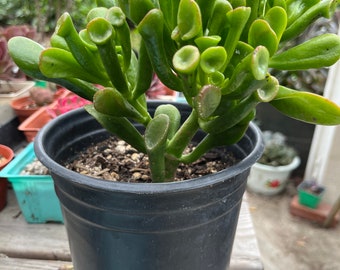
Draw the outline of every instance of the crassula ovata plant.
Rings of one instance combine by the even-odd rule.
[[[284,51],[280,49],[283,44],[301,33],[320,16],[330,18],[337,6],[336,0],[196,0],[97,0],[98,7],[89,11],[87,28],[77,32],[68,13],[62,15],[50,40],[51,47],[46,48],[24,37],[17,37],[10,40],[9,49],[14,61],[28,75],[36,79],[56,82],[94,103],[85,107],[106,129],[149,156],[152,178],[154,182],[172,181],[179,162],[190,163],[212,148],[235,143],[242,137],[255,114],[256,106],[262,102],[268,102],[286,115],[311,123],[327,125],[340,125],[340,107],[321,96],[282,87],[270,73],[271,68],[282,70],[300,70],[330,66],[340,58],[340,38],[333,34],[324,34]],[[160,105],[153,116],[148,113],[145,93],[149,88],[154,72],[167,87],[183,94],[193,111],[182,125],[179,112],[172,104]],[[182,154],[199,128],[207,134],[191,153]],[[137,53],[132,50],[130,31],[134,27],[142,38]],[[140,134],[130,121],[142,123],[146,127],[145,134]]]

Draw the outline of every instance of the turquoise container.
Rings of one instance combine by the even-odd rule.
[[[55,192],[53,181],[50,175],[21,175],[20,173],[23,171],[27,164],[31,163],[36,157],[34,152],[33,143],[29,143],[3,170],[0,171],[0,177],[7,178],[12,185],[14,191],[20,208],[26,221],[29,223],[38,223],[55,222],[62,223],[63,221],[60,204]]]

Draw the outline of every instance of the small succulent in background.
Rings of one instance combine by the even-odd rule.
[[[290,164],[297,155],[296,150],[292,147],[287,145],[285,136],[281,132],[264,131],[263,134],[264,142],[265,146],[264,151],[261,157],[258,161],[258,163],[274,166],[281,166]]]
[[[16,36],[20,36],[29,38],[33,39],[35,35],[35,29],[27,25],[14,25],[16,26],[0,27],[0,80],[10,81],[17,80],[26,80],[26,76],[17,66],[12,59],[10,55],[8,50],[7,45],[9,39]]]

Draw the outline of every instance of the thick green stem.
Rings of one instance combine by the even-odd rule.
[[[237,125],[223,132],[216,134],[208,134],[195,148],[191,153],[182,156],[179,161],[188,164],[193,162],[199,159],[203,155],[210,150],[214,148],[219,146],[230,145],[235,143],[241,139],[248,127],[249,121],[245,122],[247,123]]]
[[[188,145],[199,128],[198,121],[198,117],[197,113],[194,109],[187,119],[182,125],[175,135],[170,141],[167,148],[167,153],[176,157],[180,157],[182,154],[187,145]]]

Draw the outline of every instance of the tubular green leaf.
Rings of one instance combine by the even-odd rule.
[[[158,77],[163,83],[171,89],[178,91],[182,91],[183,88],[182,83],[178,77],[174,73],[170,66],[166,55],[165,48],[163,40],[163,31],[164,23],[163,16],[161,11],[157,9],[153,9],[143,19],[138,26],[138,30],[143,38],[152,66]]]
[[[223,46],[216,46],[215,47],[211,47],[207,49],[201,54],[200,65],[202,69],[206,74],[210,74],[219,71],[221,71],[227,60],[227,53]]]
[[[100,78],[95,74],[89,72],[82,67],[76,60],[70,52],[57,48],[48,48],[41,52],[40,57],[39,66],[40,70],[46,77],[55,78],[78,78],[82,80],[94,83],[99,83],[103,85],[107,85],[107,81],[106,78]]]
[[[117,136],[122,139],[141,152],[146,153],[146,149],[144,139],[143,137],[129,120],[125,118],[121,117],[116,117],[104,114],[99,112],[95,109],[93,105],[86,105],[85,107],[86,111],[92,115],[103,127],[113,134]]]
[[[313,124],[328,125],[340,125],[340,108],[338,105],[322,96],[312,93],[308,92],[298,91],[281,86],[280,85],[279,91],[275,99],[269,103],[284,114],[295,119],[309,123]]]
[[[114,30],[112,26],[106,19],[102,18],[97,18],[88,23],[87,28],[90,37],[93,42],[97,45],[98,49],[102,62],[111,81],[115,88],[122,93],[125,97],[129,98],[130,95],[128,87],[127,80],[121,68],[117,53],[115,48],[114,35]]]
[[[234,53],[234,52],[246,23],[249,18],[251,11],[252,10],[248,7],[239,7],[237,8],[232,10],[227,13],[227,17],[229,26],[229,29],[227,37],[225,41],[224,46],[227,52],[228,60],[229,61],[225,64],[228,64],[230,60]]]
[[[59,85],[61,85],[74,92],[82,97],[92,101],[93,96],[97,89],[91,84],[85,82],[78,79],[72,78],[65,79],[53,78],[49,78],[42,74],[39,67],[39,61],[40,55],[44,48],[39,44],[25,37],[15,37],[9,40],[8,45],[9,51],[13,60],[24,73],[33,78],[46,81],[50,81]]]
[[[180,37],[183,40],[187,40],[192,39],[203,34],[201,13],[200,9],[198,5],[195,1],[189,0],[181,0],[179,4],[178,11],[177,21],[178,25],[178,29]]]
[[[135,24],[139,24],[147,13],[151,10],[155,8],[155,7],[151,0],[129,0],[129,4],[130,18]]]
[[[149,123],[146,128],[145,135],[145,143],[150,165],[152,180],[154,182],[164,182],[165,178],[165,154],[166,146],[168,135],[170,122],[168,116],[164,114],[159,114],[152,119]]]
[[[147,52],[143,40],[141,40],[141,44],[139,52],[139,58],[137,70],[136,84],[134,89],[133,92],[133,99],[137,99],[149,89],[152,81],[153,72],[151,63]]]
[[[265,19],[276,34],[278,42],[281,39],[282,35],[286,28],[287,24],[287,16],[286,12],[284,8],[277,6],[273,6],[275,7],[270,8],[266,14]]]
[[[221,91],[218,87],[211,85],[205,85],[200,91],[198,95],[196,96],[195,101],[195,108],[200,118],[204,119],[208,119],[215,111],[219,105],[221,100]]]
[[[38,43],[32,40],[25,37],[18,36],[11,38],[8,42],[8,49],[11,56],[13,60],[21,70],[30,76],[34,77],[34,78],[38,77],[43,76],[39,68],[39,58],[41,53],[44,49],[44,47]]]
[[[60,36],[55,33],[53,34],[52,35],[50,39],[50,43],[52,47],[54,47],[69,51],[70,51],[69,47],[68,47],[67,43],[64,38]]]
[[[178,7],[180,0],[171,0],[173,1],[165,0],[159,0],[160,9],[161,9],[164,15],[164,18],[167,25],[169,29],[174,29],[177,24],[177,19]]]
[[[325,34],[313,38],[297,46],[291,48],[279,54],[274,55],[270,60],[269,65],[270,67],[285,70],[302,70],[312,68],[317,68],[329,66],[333,64],[339,60],[340,56],[340,37],[334,34]]]
[[[58,35],[64,38],[69,48],[69,49],[73,56],[82,67],[82,68],[86,70],[90,73],[97,74],[97,76],[102,77],[103,67],[96,54],[93,54],[85,45],[82,40],[79,36],[76,30],[72,20],[68,13],[64,13],[58,20],[55,32]]]
[[[241,122],[245,118],[252,112],[259,102],[254,94],[252,94],[238,103],[233,106],[227,106],[222,113],[213,119],[206,121],[202,119],[199,119],[199,124],[202,130],[208,133],[217,134],[231,128]]]
[[[94,19],[100,17],[105,18],[108,10],[108,8],[104,7],[97,7],[92,9],[91,9],[87,15],[86,20],[87,18],[87,22],[89,22]]]
[[[233,9],[230,3],[226,0],[216,0],[213,8],[212,13],[208,22],[208,25],[209,35],[220,35],[226,26],[227,24],[227,18],[226,14]]]
[[[286,3],[286,9],[288,17],[288,26],[290,25],[305,13],[307,10],[320,2],[320,0],[287,0]]]
[[[79,32],[79,36],[84,44],[90,50],[94,53],[98,54],[98,49],[94,42],[93,42],[89,36],[87,29],[84,29]]]
[[[116,117],[125,117],[132,118],[139,122],[143,123],[145,120],[141,114],[124,98],[120,92],[112,88],[106,88],[96,92],[93,99],[93,103],[95,108],[98,112]]]
[[[211,16],[216,0],[208,0],[210,1],[204,0],[195,0],[197,3],[201,12],[202,24],[202,29],[206,29],[209,19]]]
[[[217,46],[221,40],[221,37],[216,35],[211,35],[213,36],[202,36],[195,39],[195,43],[201,52],[205,51],[206,49],[210,47]]]
[[[128,23],[127,23],[125,15],[122,10],[118,7],[113,7],[108,10],[107,19],[112,25],[116,31],[119,42],[122,48],[122,52],[124,60],[124,70],[127,70],[130,64],[131,59],[131,55],[132,47],[131,49],[130,29]]]
[[[195,72],[200,62],[200,55],[199,51],[197,47],[190,45],[188,45],[181,48],[174,54],[173,59],[173,65],[175,69],[178,73],[185,74],[191,74]]]
[[[255,94],[258,100],[259,101],[264,102],[268,102],[274,99],[276,96],[279,90],[279,84],[278,80],[274,77],[272,76],[268,76],[266,79],[266,83],[260,88],[256,90]]]
[[[258,19],[254,21],[250,27],[249,32],[248,39],[249,43],[251,46],[256,47],[260,45],[265,46],[271,55],[272,55],[276,52],[278,48],[279,42],[278,38],[276,34],[270,26],[268,22],[262,19]]]
[[[158,106],[155,112],[155,116],[159,115],[160,114],[164,114],[168,116],[169,120],[169,124],[168,139],[172,139],[173,135],[174,136],[178,129],[180,125],[181,117],[181,115],[178,109],[174,106],[170,104],[164,104],[159,106]]]
[[[298,1],[292,1],[290,2],[302,3],[302,5],[308,5],[309,8],[306,11],[304,7],[297,15],[295,19],[291,19],[289,12],[288,15],[288,26],[282,36],[282,40],[289,40],[296,37],[300,34],[313,22],[317,19],[323,16],[327,18],[330,18],[337,5],[338,1],[336,0],[324,0],[320,1],[312,0],[311,1],[307,0],[300,0]]]
[[[222,89],[222,94],[227,95],[233,98],[242,98],[248,95],[255,90],[263,86],[268,70],[269,54],[267,48],[262,46],[258,46],[252,53],[247,55],[236,67],[229,82],[226,87]]]

